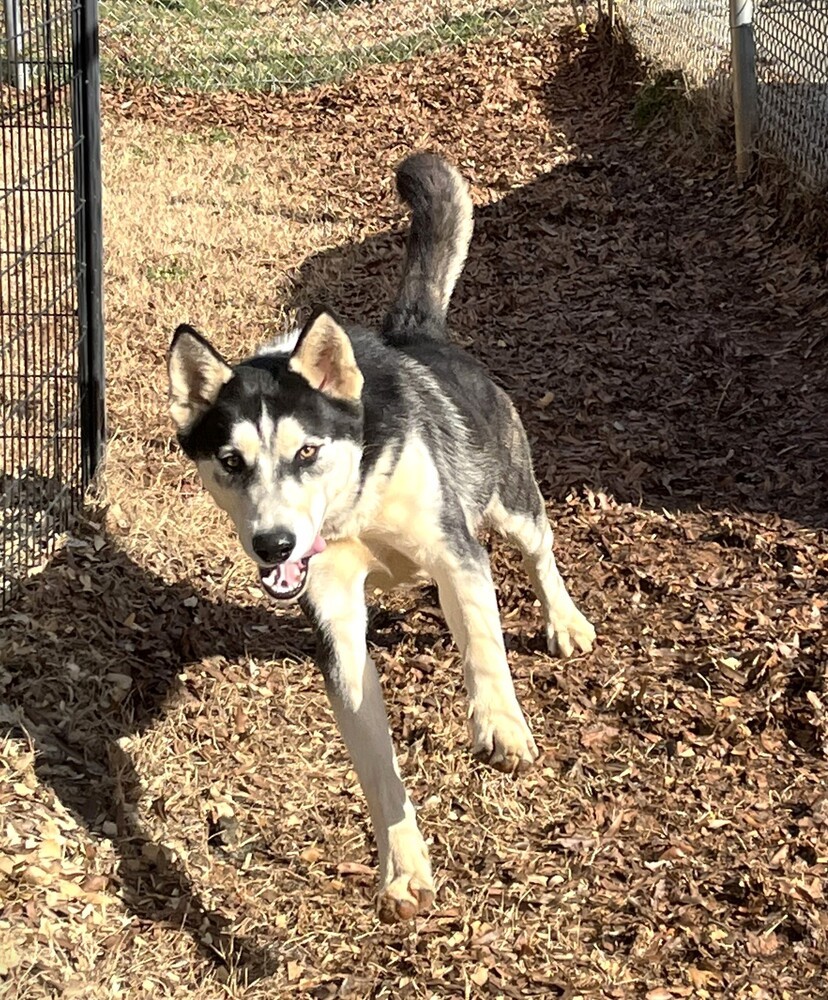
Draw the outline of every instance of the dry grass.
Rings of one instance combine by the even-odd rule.
[[[823,633],[828,557],[825,534],[826,370],[824,262],[774,226],[774,217],[733,189],[721,164],[689,170],[631,130],[629,81],[607,76],[590,40],[504,41],[360,75],[347,85],[283,99],[142,92],[106,95],[106,160],[110,442],[106,510],[91,508],[68,546],[33,580],[2,628],[1,717],[9,724],[0,773],[1,997],[14,997],[647,997],[814,997],[825,996],[826,734]],[[601,630],[598,650],[568,665],[539,653],[537,608],[510,552],[496,548],[495,569],[516,685],[544,755],[536,771],[514,782],[468,759],[458,661],[430,592],[403,596],[376,610],[370,640],[384,675],[394,736],[441,882],[436,913],[405,930],[378,927],[371,912],[375,860],[365,810],[310,659],[311,637],[297,614],[268,607],[226,527],[175,450],[165,412],[164,353],[172,326],[188,319],[236,358],[312,299],[329,301],[353,319],[377,317],[393,285],[402,242],[391,171],[406,152],[425,145],[445,151],[472,179],[479,210],[474,251],[452,312],[456,329],[513,394],[527,421],[571,589]]]
[[[253,7],[249,2],[219,3],[214,0],[161,0],[156,4],[140,6],[126,0],[104,0],[102,7],[103,70],[116,85],[132,79],[191,90],[295,89],[335,80],[366,66],[400,61],[413,56],[526,27],[549,24],[571,8],[560,0],[512,0],[507,4],[483,0],[385,0],[380,5],[362,0],[282,0]]]

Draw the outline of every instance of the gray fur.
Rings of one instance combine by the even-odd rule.
[[[388,341],[400,345],[411,339],[420,340],[424,337],[444,340],[446,312],[453,290],[464,265],[473,229],[473,207],[466,183],[457,170],[432,153],[419,153],[408,158],[397,170],[397,185],[400,196],[413,209],[402,280],[394,303],[385,321],[383,332]]]
[[[287,561],[262,567],[262,574],[292,574],[299,558],[305,574],[288,595],[298,597],[318,636],[320,665],[332,705],[367,798],[376,833],[381,872],[380,917],[385,920],[407,919],[430,905],[434,891],[426,848],[396,765],[378,679],[366,642],[365,584],[395,586],[420,572],[437,582],[441,605],[463,658],[473,751],[496,768],[512,772],[529,766],[539,755],[512,688],[488,557],[476,534],[488,523],[519,547],[543,608],[550,652],[589,651],[595,632],[572,603],[555,565],[544,503],[533,474],[527,437],[513,405],[476,360],[448,341],[445,322],[448,303],[465,259],[472,228],[472,206],[466,185],[456,170],[431,154],[418,154],[403,162],[397,174],[399,192],[413,210],[402,280],[379,336],[361,327],[340,325],[327,313],[317,313],[304,329],[233,369],[211,356],[208,343],[192,331],[181,332],[172,347],[173,401],[183,447],[198,463],[206,484],[241,526],[269,530],[301,524],[306,538]],[[249,456],[251,487],[237,474],[214,469],[237,443]],[[210,357],[218,374],[208,381],[208,399],[198,377],[204,366],[186,364],[187,352]],[[307,445],[319,446],[319,465],[291,470]],[[275,462],[270,443],[282,432],[283,461]]]

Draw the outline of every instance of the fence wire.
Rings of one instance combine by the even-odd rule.
[[[39,562],[58,532],[63,530],[91,469],[83,425],[89,386],[85,352],[88,329],[79,321],[84,312],[85,254],[82,246],[87,207],[81,182],[86,138],[76,112],[84,84],[76,55],[83,47],[80,37],[81,0],[50,4],[45,0],[5,0],[5,33],[0,36],[0,136],[2,148],[0,203],[0,469],[0,607],[4,606],[18,581]]]
[[[512,0],[500,4],[487,0],[273,0],[256,4],[243,0],[161,0],[138,4],[131,0],[101,0],[101,14],[107,78],[116,85],[131,79],[188,90],[300,88],[335,80],[364,65],[401,60],[432,49],[514,29],[530,27],[541,29],[554,13],[579,8],[582,0]],[[760,147],[779,154],[810,186],[828,185],[828,0],[755,0],[755,21]],[[709,95],[721,108],[731,106],[729,0],[615,0],[615,6],[641,55],[662,68],[681,72],[690,86]]]
[[[759,148],[779,155],[806,185],[819,188],[828,186],[828,0],[755,0],[753,22],[756,52]],[[641,54],[666,69],[681,70],[691,87],[708,91],[717,100],[728,104],[730,67],[729,6],[727,0],[618,0],[617,8]]]
[[[756,8],[754,20],[757,55],[758,98],[762,137],[775,150],[812,186],[828,186],[828,0],[764,0]]]
[[[716,98],[726,100],[730,73],[730,38],[728,8],[728,0],[617,0],[616,10],[630,31],[632,39],[640,53],[663,69],[682,73],[691,87],[709,89]]]
[[[116,83],[129,79],[194,90],[299,88],[335,80],[364,65],[398,61],[444,46],[527,26],[539,26],[553,9],[572,9],[568,0],[514,0],[500,4],[487,0],[279,0],[257,4],[244,0],[160,0],[140,4],[130,0],[101,0],[102,43],[105,51],[104,69],[108,79]]]

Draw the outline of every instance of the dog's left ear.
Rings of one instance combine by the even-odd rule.
[[[289,363],[289,368],[304,378],[314,388],[333,398],[350,402],[359,402],[363,386],[363,377],[355,359],[350,339],[342,328],[327,311],[319,311],[313,315],[302,331]]]
[[[222,387],[233,375],[232,369],[207,341],[191,327],[185,324],[178,327],[174,334],[169,353],[168,366],[170,393],[170,412],[179,433],[186,433],[215,401]]]

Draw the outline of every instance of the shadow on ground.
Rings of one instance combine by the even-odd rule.
[[[828,373],[825,362],[826,296],[820,263],[785,236],[769,237],[763,212],[733,190],[722,168],[689,172],[672,168],[628,126],[629,91],[602,67],[589,43],[576,45],[544,92],[550,116],[577,147],[577,157],[525,186],[480,209],[469,263],[452,307],[452,326],[512,395],[526,420],[546,494],[556,500],[583,486],[660,510],[712,507],[726,513],[768,513],[816,526],[825,524],[828,440]],[[696,736],[699,763],[718,763],[702,746],[716,738],[738,764],[746,741],[772,725],[780,651],[768,651],[774,628],[794,623],[778,611],[781,592],[793,612],[804,605],[800,555],[782,532],[767,558],[757,530],[712,517],[694,536],[697,524],[652,523],[635,512],[591,510],[574,529],[585,591],[596,573],[594,604],[610,621],[588,670],[532,674],[536,717],[549,717],[548,732],[569,731],[560,780],[571,781],[590,809],[599,798],[590,787],[605,771],[611,794],[646,801],[664,826],[678,815],[676,801],[664,798],[659,768],[679,767]],[[187,696],[179,680],[183,666],[215,655],[269,659],[312,652],[311,634],[299,622],[281,623],[277,639],[271,610],[210,600],[189,583],[171,583],[134,562],[93,526],[30,581],[4,632],[4,699],[36,746],[38,774],[94,833],[111,838],[120,856],[120,894],[138,918],[188,930],[204,953],[259,977],[274,961],[258,943],[229,936],[218,909],[203,903],[184,869],[163,846],[153,843],[128,807],[137,777],[121,740],[150,726],[173,697]],[[635,811],[614,813],[599,820],[567,813],[555,828],[534,833],[537,850],[590,854],[576,882],[592,893],[594,831],[610,823],[609,845],[627,822],[631,846],[613,865],[608,893],[623,912],[630,940],[610,941],[620,909],[595,938],[606,949],[633,948],[644,919],[636,907],[664,906],[652,919],[663,930],[678,912],[685,937],[700,923],[697,882],[676,883],[675,899],[646,882],[667,857],[691,871],[695,849],[706,880],[732,871],[725,837],[688,847],[654,840],[647,855]],[[351,320],[375,321],[391,292],[404,236],[396,232],[314,256],[300,270],[295,307],[326,301]],[[806,774],[802,759],[820,761],[819,730],[778,742],[787,763],[772,762],[774,780]],[[514,630],[532,615],[524,587],[510,580],[500,592]],[[805,676],[784,660],[803,719],[818,669]],[[741,729],[716,713],[734,690],[751,708]],[[631,890],[633,857],[651,859],[638,903]],[[739,628],[750,637],[737,669],[726,655]],[[770,892],[761,914],[774,928],[781,903]],[[596,763],[601,741],[621,747],[616,760]],[[678,789],[710,789],[713,781],[703,772]],[[592,895],[571,920],[586,927]],[[601,102],[602,115],[582,115],[585,101]],[[692,561],[699,594],[685,594]],[[751,829],[767,830],[771,805]],[[736,607],[748,587],[756,607]],[[614,689],[626,669],[636,683]],[[723,801],[735,786],[719,777]],[[559,912],[560,893],[547,912]]]
[[[629,73],[616,76],[601,44],[576,39],[544,93],[549,119],[578,149],[574,159],[478,210],[469,261],[450,310],[451,327],[514,397],[532,438],[537,468],[549,496],[559,498],[582,484],[657,509],[682,510],[707,507],[734,512],[765,512],[822,527],[828,514],[828,300],[823,263],[796,244],[795,234],[776,232],[753,193],[739,194],[725,166],[689,170],[664,164],[665,153],[632,128]],[[312,256],[298,272],[293,305],[302,312],[323,301],[351,321],[377,322],[398,272],[404,233],[392,232]],[[603,109],[602,116],[583,113],[590,103]],[[623,68],[629,53],[618,54]]]
[[[313,636],[297,617],[277,623],[269,607],[247,607],[211,600],[187,583],[171,584],[136,564],[98,526],[81,518],[69,543],[37,578],[24,586],[4,626],[3,661],[4,699],[11,713],[9,735],[33,740],[37,776],[92,833],[111,840],[120,858],[115,887],[128,909],[143,921],[155,921],[189,932],[208,959],[238,970],[242,978],[252,981],[273,969],[275,959],[253,942],[225,933],[228,921],[204,903],[172,851],[148,837],[134,811],[141,785],[128,752],[119,741],[150,728],[170,703],[188,696],[182,679],[186,666],[212,656],[241,661],[246,655],[264,660],[313,653]],[[205,840],[221,849],[221,831],[212,826],[205,809]]]

